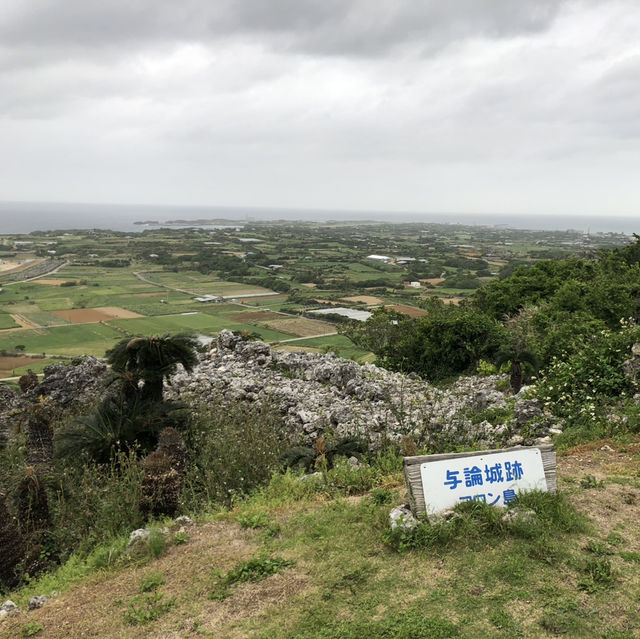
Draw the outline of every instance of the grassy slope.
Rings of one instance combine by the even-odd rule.
[[[539,538],[469,539],[451,549],[409,550],[401,555],[382,542],[390,504],[377,504],[370,495],[328,499],[316,496],[303,484],[286,478],[240,507],[189,530],[190,541],[185,545],[171,546],[164,556],[147,564],[87,578],[39,610],[0,625],[0,637],[15,637],[28,620],[43,624],[42,638],[100,636],[106,638],[196,637],[281,639],[378,637],[417,638],[555,637],[636,638],[640,623],[638,563],[640,559],[640,444],[608,444],[618,450],[601,450],[602,442],[572,450],[559,460],[560,487],[571,503],[591,519],[586,533],[561,534],[541,544]],[[158,591],[175,600],[172,610],[147,625],[126,625],[123,614],[139,590],[142,578],[159,572],[166,582]],[[258,582],[243,583],[229,588],[229,597],[209,598],[219,582],[216,571],[224,576],[241,562],[262,553],[294,561],[296,565]],[[587,592],[578,585],[587,576],[586,565],[600,556],[610,561],[614,571],[613,583]],[[394,492],[393,503],[401,500],[402,478],[396,473],[378,481]],[[16,596],[23,606],[28,596],[45,589],[44,584]],[[267,530],[277,523],[280,533],[271,536]],[[604,484],[593,481],[580,482],[587,473]],[[258,526],[243,529],[237,522]]]

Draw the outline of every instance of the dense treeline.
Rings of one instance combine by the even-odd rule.
[[[622,319],[640,319],[640,237],[636,235],[636,242],[624,249],[601,253],[597,261],[574,258],[538,262],[531,266],[521,265],[508,277],[495,280],[477,291],[472,299],[457,306],[444,304],[436,298],[426,302],[427,316],[413,319],[383,309],[377,311],[366,324],[352,324],[344,331],[357,345],[373,350],[382,364],[393,369],[417,372],[434,381],[474,370],[480,360],[492,361],[504,350],[534,352],[540,367],[548,366],[554,358],[579,347],[594,335],[604,330],[620,331]]]

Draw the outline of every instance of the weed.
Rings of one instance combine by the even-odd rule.
[[[148,546],[149,554],[155,559],[159,558],[164,552],[166,545],[166,537],[161,528],[155,527],[151,529],[148,539]]]
[[[163,575],[159,573],[151,573],[146,576],[142,578],[139,588],[140,593],[153,592],[166,583]]]
[[[619,534],[615,532],[611,532],[606,538],[605,541],[609,544],[613,546],[619,546],[625,544],[625,539]]]
[[[163,594],[158,592],[137,595],[131,598],[127,608],[123,613],[125,622],[129,625],[144,625],[156,620],[171,610],[175,605],[175,599],[165,599]]]
[[[380,506],[391,503],[394,495],[392,491],[382,488],[374,488],[370,493],[370,498],[374,505]]]
[[[578,580],[578,588],[590,594],[592,594],[604,588],[612,587],[614,580],[614,575],[610,560],[606,557],[600,557],[596,556],[588,559],[585,565],[584,570],[585,575]]]
[[[580,486],[584,489],[599,489],[603,487],[604,483],[605,482],[597,480],[595,476],[589,474],[585,474],[580,481]]]
[[[632,551],[620,551],[620,557],[628,562],[636,563],[640,564],[640,552]]]
[[[615,552],[605,544],[594,540],[590,540],[584,548],[586,551],[598,556],[603,556],[610,555]]]
[[[180,545],[185,544],[189,541],[189,537],[187,533],[185,532],[176,532],[172,540],[175,545]]]
[[[32,620],[27,623],[20,628],[20,637],[23,638],[33,637],[34,636],[43,630],[43,625],[39,622]]]
[[[217,575],[218,584],[209,595],[209,599],[223,600],[230,595],[230,587],[237,584],[247,582],[256,582],[261,581],[272,575],[277,574],[287,567],[295,565],[295,562],[276,557],[271,558],[267,557],[255,557],[249,560],[239,563],[236,567],[223,576]]]

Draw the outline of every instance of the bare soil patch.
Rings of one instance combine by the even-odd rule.
[[[0,264],[0,272],[7,272],[17,268],[20,266],[20,262],[4,261]]]
[[[142,315],[117,307],[96,307],[98,308],[64,310],[58,311],[52,311],[53,314],[74,324],[93,323],[115,319],[129,319],[143,317]]]
[[[41,328],[40,325],[30,320],[24,316],[20,314],[10,314],[10,317],[22,328],[33,329],[37,328]],[[21,330],[13,328],[8,330]]]
[[[424,279],[418,280],[422,283],[427,283],[432,285],[435,286],[444,281],[444,278],[427,278],[429,279]]]
[[[397,304],[386,306],[388,308],[413,318],[422,317],[428,314],[424,309],[421,309],[405,305]]]
[[[464,298],[460,297],[449,297],[447,298],[442,298],[444,303],[446,304],[450,304],[459,305],[460,303]]]
[[[95,310],[105,313],[116,319],[132,319],[137,318],[144,317],[144,315],[119,307],[109,306],[103,307],[97,307]]]
[[[171,547],[163,557],[145,566],[129,569],[106,579],[100,576],[53,599],[42,608],[29,613],[28,619],[41,623],[44,629],[40,635],[44,639],[83,639],[91,637],[110,639],[172,638],[201,636],[193,630],[199,626],[216,636],[231,624],[258,616],[268,605],[281,603],[303,591],[307,583],[307,578],[294,568],[260,582],[243,584],[235,588],[231,597],[222,602],[209,600],[208,595],[215,585],[214,568],[224,573],[256,554],[251,532],[244,531],[236,524],[216,522],[190,528],[188,532],[190,540],[186,545]],[[175,598],[175,607],[165,616],[150,625],[127,626],[122,613],[131,597],[138,595],[141,578],[151,573],[161,573],[167,582],[160,590],[166,598]],[[20,627],[26,622],[25,614],[5,620],[0,630],[0,637],[18,637]]]
[[[8,357],[0,356],[0,378],[11,377],[14,369],[34,365],[47,360],[44,358],[32,358],[25,356],[18,356]]]
[[[71,309],[73,310],[51,311],[56,316],[71,322],[72,324],[95,323],[112,319],[112,316],[100,311],[96,309]]]
[[[302,283],[302,286],[309,288],[316,288],[317,286],[317,284],[315,283]]]
[[[336,332],[335,326],[329,323],[305,318],[293,318],[291,319],[281,319],[264,322],[266,326],[275,330],[301,337],[308,337],[316,335],[322,335],[328,333],[332,333]]]
[[[39,279],[35,281],[39,284],[54,286],[59,286],[65,282],[70,280],[56,279]]]
[[[352,302],[356,303],[360,302],[364,303],[368,305],[383,304],[385,301],[377,297],[373,296],[359,295],[361,296],[356,296],[340,298],[344,301]]]

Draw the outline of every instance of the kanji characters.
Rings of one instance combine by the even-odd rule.
[[[465,486],[470,487],[483,484],[482,473],[481,468],[474,466],[470,468],[464,468]]]
[[[517,461],[512,462],[505,462],[505,468],[506,480],[509,481],[517,480],[521,479],[523,475],[523,471],[522,464]]]
[[[455,490],[459,484],[463,483],[461,479],[457,479],[460,471],[455,471],[447,470],[446,475],[447,481],[443,482],[444,484],[449,486],[451,490]]]
[[[515,491],[512,489],[508,489],[503,491],[503,498],[506,505],[515,499],[516,495]]]
[[[485,475],[485,479],[487,483],[504,482],[501,462],[494,465],[489,467],[486,463],[484,469]]]

